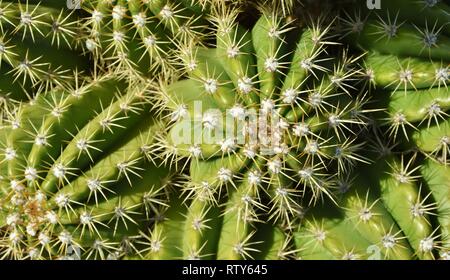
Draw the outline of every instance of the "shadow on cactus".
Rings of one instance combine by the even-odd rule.
[[[417,1],[412,4],[408,1],[387,2],[383,9],[366,15],[364,9],[358,10],[347,10],[342,19],[342,31],[350,44],[367,52],[364,59],[365,77],[375,94],[378,105],[387,108],[385,113],[376,116],[379,125],[383,126],[386,135],[390,138],[392,143],[397,143],[404,149],[418,149],[426,155],[448,165],[450,150],[450,132],[449,121],[450,97],[448,89],[449,78],[450,44],[450,31],[448,26],[450,6],[440,1]]]
[[[1,0],[0,5],[0,87],[1,119],[9,112],[14,110],[14,103],[18,101],[26,101],[41,92],[57,86],[66,86],[73,83],[73,72],[88,71],[90,66],[88,58],[84,56],[78,40],[81,35],[77,16],[71,11],[52,1],[44,1],[45,3],[38,1],[9,1]]]
[[[448,166],[449,111],[448,81],[449,41],[447,24],[449,6],[439,1],[385,1],[383,10],[370,12],[364,7],[347,7],[340,20],[341,34],[353,48],[365,51],[362,61],[363,69],[357,79],[365,80],[373,99],[369,107],[387,109],[370,113],[374,125],[368,134],[373,145],[375,154],[368,150],[363,153],[375,163],[369,166],[358,168],[354,179],[348,178],[343,185],[352,186],[339,199],[339,209],[330,205],[321,205],[311,209],[294,237],[301,259],[448,259],[449,255]]]
[[[390,259],[448,259],[449,217],[448,205],[449,201],[448,190],[449,184],[447,167],[428,159],[423,159],[414,154],[401,154],[391,153],[387,147],[379,141],[374,141],[377,145],[376,153],[370,152],[373,164],[356,169],[356,173],[344,181],[348,189],[339,199],[339,208],[332,205],[322,205],[312,208],[305,217],[303,224],[293,235],[300,259],[369,259],[373,260]]]

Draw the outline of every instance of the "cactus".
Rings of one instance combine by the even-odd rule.
[[[328,260],[381,259],[401,260],[416,259],[449,259],[448,167],[416,154],[397,154],[391,152],[391,147],[385,145],[375,132],[373,141],[366,155],[373,163],[369,165],[360,164],[345,176],[336,179],[336,184],[339,188],[334,205],[330,200],[310,206],[304,201],[298,202],[302,208],[298,213],[298,219],[292,221],[288,227],[279,222],[271,223],[263,212],[266,205],[257,201],[249,195],[252,190],[248,179],[250,172],[228,195],[217,204],[211,204],[205,199],[196,198],[188,199],[189,195],[184,195],[181,199],[170,206],[165,220],[162,220],[149,232],[147,246],[149,253],[144,257],[151,259],[235,259],[239,258],[272,259],[324,259]],[[222,165],[214,168],[203,163],[203,169],[197,168],[190,170],[191,181],[204,179],[206,172],[209,176]],[[259,212],[257,219],[242,221],[241,216],[245,207],[250,211]],[[249,202],[253,203],[253,210],[249,206]]]
[[[450,43],[447,4],[437,1],[398,1],[386,4],[384,10],[368,13],[355,4],[338,19],[324,16],[308,21],[304,15],[324,14],[329,1],[309,3],[300,10],[300,1],[140,0],[81,0],[80,5],[89,16],[82,21],[59,0],[28,0],[27,4],[0,0],[0,80],[4,121],[0,129],[0,259],[253,259],[450,259],[449,186],[449,107],[448,84]],[[92,78],[77,74],[90,69],[88,52],[94,59]],[[55,51],[40,54],[44,46]],[[339,34],[350,46],[341,44]],[[256,6],[258,13],[250,15]]]
[[[449,174],[450,174],[448,166],[443,165],[429,159],[426,159],[420,169],[423,179],[426,183],[436,204],[437,219],[440,226],[440,238],[441,240],[439,256],[442,259],[450,259],[450,212],[449,203],[450,199],[449,190]]]
[[[363,144],[359,136],[366,126],[365,104],[369,101],[364,92],[357,91],[353,80],[357,75],[356,58],[351,57],[329,37],[330,25],[320,22],[301,28],[290,20],[261,8],[262,15],[251,30],[247,30],[236,22],[237,10],[215,5],[213,12],[216,41],[214,49],[188,43],[181,46],[179,56],[187,78],[176,81],[162,81],[159,93],[167,111],[166,117],[172,124],[159,136],[156,151],[161,151],[162,160],[179,168],[190,167],[187,182],[182,189],[184,205],[173,213],[174,217],[149,233],[149,240],[162,245],[148,253],[148,258],[193,258],[206,257],[222,259],[233,259],[261,257],[265,251],[273,257],[275,250],[284,256],[291,244],[279,234],[292,226],[302,213],[301,202],[312,205],[322,200],[335,197],[337,175],[345,176],[357,162],[367,162],[359,151]],[[267,231],[276,237],[273,249],[258,240],[261,231]],[[184,231],[183,238],[164,238],[167,231],[175,226]]]
[[[376,116],[378,123],[386,128],[385,133],[396,143],[406,149],[418,149],[428,156],[446,164],[449,162],[449,94],[447,86],[449,80],[450,42],[448,24],[448,12],[450,8],[447,4],[439,1],[419,1],[412,3],[408,1],[397,1],[387,4],[382,10],[364,16],[362,11],[348,12],[342,19],[342,29],[351,44],[367,52],[364,62],[365,69],[364,76],[375,92],[376,102],[386,108],[386,113]],[[416,8],[422,16],[416,16]]]
[[[90,81],[78,81],[78,87],[72,90],[57,88],[41,94],[31,103],[21,105],[9,125],[0,130],[1,142],[0,181],[0,258],[30,259],[50,259],[72,257],[91,259],[115,258],[130,254],[139,254],[140,250],[138,240],[140,236],[165,207],[174,172],[158,163],[150,148],[155,140],[154,135],[164,127],[152,108],[156,106],[151,97],[152,85],[126,81],[109,73]]]
[[[161,0],[155,1],[133,0],[129,1],[121,0],[114,1],[104,0],[85,0],[82,4],[83,8],[89,12],[89,17],[86,21],[85,25],[88,31],[88,35],[85,41],[85,48],[98,59],[100,66],[105,66],[114,69],[116,73],[126,75],[130,74],[148,76],[162,72],[170,75],[176,67],[173,61],[173,50],[180,44],[184,42],[201,42],[207,35],[206,29],[207,23],[203,10],[208,7],[211,3],[186,0]]]
[[[382,20],[352,37],[360,47],[373,49],[364,57],[363,70],[354,65],[356,61],[332,43],[322,26],[307,26],[302,30],[284,18],[263,10],[262,15],[250,32],[235,23],[236,13],[220,10],[216,12],[216,48],[183,46],[179,52],[188,79],[162,84],[161,94],[169,111],[167,116],[173,123],[166,133],[159,137],[164,162],[190,168],[187,182],[182,189],[182,203],[172,205],[166,220],[162,220],[148,234],[148,259],[291,259],[448,259],[447,166],[436,161],[446,162],[448,146],[435,150],[447,131],[447,46],[446,41],[430,52],[401,48],[409,43],[390,38],[382,41],[374,39],[374,26],[381,29]],[[389,120],[380,109],[386,106],[388,113],[400,109],[410,123],[418,127],[412,132],[401,126],[381,127],[390,145],[410,148],[407,142],[411,140],[426,157],[408,152],[398,154],[386,146],[377,147],[375,158],[370,151],[358,151],[364,144],[361,139],[378,140],[377,122]],[[270,134],[261,134],[259,129],[268,122],[259,122],[256,128],[250,125],[255,120],[270,120]],[[356,82],[366,83],[375,102],[370,102],[365,92],[355,89],[363,85]],[[320,94],[324,88],[332,91],[329,99]],[[429,115],[433,104],[438,104],[437,115]],[[415,76],[409,77],[409,68],[413,63]],[[256,115],[248,114],[252,110],[260,110]],[[351,24],[344,31],[355,30]],[[375,126],[366,131],[367,123]],[[374,161],[369,167],[360,165]]]
[[[45,1],[41,3],[37,1],[9,1],[1,0],[0,5],[0,111],[2,121],[9,112],[14,110],[14,102],[28,100],[40,92],[48,90],[56,86],[66,86],[73,83],[73,72],[88,71],[90,66],[88,57],[84,56],[78,41],[80,34],[79,21],[75,14],[53,1]]]
[[[389,152],[388,146],[379,146],[373,165],[360,167],[353,178],[344,180],[343,184],[348,186],[347,190],[339,199],[340,208],[332,205],[324,205],[311,209],[306,216],[301,227],[293,234],[298,251],[298,257],[304,259],[448,259],[448,181],[448,167],[431,160],[422,158],[415,154],[396,154]]]
[[[354,180],[346,180],[344,185],[353,185],[338,201],[339,208],[325,203],[308,213],[302,226],[294,235],[300,258],[313,259],[352,259],[356,258],[419,259],[448,259],[448,242],[447,179],[449,156],[449,98],[447,85],[449,76],[450,44],[447,22],[449,6],[439,1],[393,1],[384,3],[383,9],[368,13],[366,7],[354,5],[345,9],[339,23],[341,36],[356,52],[363,51],[362,68],[359,78],[366,83],[373,101],[369,107],[377,109],[370,117],[374,126],[368,136],[372,139],[382,139],[389,145],[380,145],[377,150],[379,156],[375,158],[364,153],[376,163],[369,167],[358,169]],[[383,133],[380,137],[374,132],[379,130]]]

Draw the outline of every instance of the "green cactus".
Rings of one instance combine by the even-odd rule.
[[[266,1],[176,0],[80,0],[83,11],[69,12],[60,0],[28,0],[27,4],[0,0],[0,80],[4,121],[0,129],[0,259],[223,259],[450,259],[449,108],[448,82],[450,45],[447,4],[439,1],[396,1],[385,5],[382,10],[369,13],[365,6],[351,5],[338,20],[323,15],[330,1],[302,4],[295,0]],[[91,78],[77,72],[90,71],[88,52],[95,63]],[[305,20],[305,13],[313,17],[319,12],[319,20]],[[350,47],[340,43],[337,35],[341,35]],[[82,23],[77,17],[87,14]],[[250,15],[256,6],[259,13]]]
[[[387,108],[386,113],[376,116],[380,125],[386,127],[385,132],[394,141],[404,148],[413,148],[418,149],[428,156],[445,163],[449,162],[450,141],[449,120],[450,98],[447,85],[449,81],[450,41],[448,25],[448,20],[450,7],[445,3],[438,1],[417,1],[412,4],[408,1],[397,1],[385,5],[382,10],[365,16],[360,12],[349,12],[343,18],[343,31],[353,46],[361,48],[367,52],[364,62],[366,70],[363,74],[374,89],[376,102]],[[424,16],[416,16],[415,9],[421,7],[418,12]]]
[[[449,189],[450,191],[449,167],[435,162],[429,159],[426,159],[420,170],[424,181],[431,192],[431,194],[436,204],[437,219],[440,226],[440,238],[441,240],[439,256],[443,259],[450,259],[450,210],[449,205],[450,198]]]
[[[125,75],[136,74],[147,76],[160,72],[171,74],[176,66],[173,60],[173,51],[177,45],[186,42],[201,42],[207,35],[207,23],[205,14],[203,10],[209,7],[210,3],[187,0],[161,0],[155,1],[133,0],[119,0],[115,1],[105,0],[85,0],[82,4],[83,8],[89,12],[89,16],[85,24],[88,31],[88,36],[85,41],[86,49],[98,59],[100,66],[105,66],[114,69],[116,73]]]
[[[185,46],[179,51],[188,79],[163,85],[161,93],[169,111],[168,117],[173,123],[168,132],[159,137],[165,161],[184,167],[189,166],[188,182],[183,186],[182,206],[177,205],[148,235],[149,252],[146,258],[193,259],[283,259],[288,258],[311,259],[421,259],[448,258],[447,167],[420,155],[392,154],[386,146],[377,147],[378,158],[367,151],[358,151],[361,134],[371,140],[380,138],[371,130],[365,130],[367,124],[375,124],[370,117],[388,120],[379,108],[387,107],[387,112],[401,110],[410,123],[415,123],[420,129],[412,133],[401,126],[390,126],[383,132],[392,145],[403,147],[409,138],[427,156],[446,162],[448,145],[437,151],[436,146],[448,130],[446,74],[447,43],[427,54],[417,50],[401,50],[409,43],[388,39],[382,42],[376,40],[372,29],[353,38],[359,47],[369,47],[374,50],[364,57],[363,70],[355,66],[355,60],[337,52],[342,58],[336,59],[336,49],[318,26],[307,27],[302,30],[283,18],[265,11],[251,31],[235,24],[235,14],[220,10],[216,12],[216,48]],[[270,146],[260,134],[252,139],[252,115],[245,115],[251,109],[260,110],[255,119],[276,120],[266,137],[275,135],[281,145]],[[358,80],[371,86],[370,93],[376,101],[371,105],[364,91],[356,90]],[[326,102],[318,94],[324,88],[333,90]],[[312,147],[311,141],[326,139],[324,144]],[[376,163],[354,169],[354,165],[371,161]],[[435,103],[443,110],[434,110],[438,115],[429,115]],[[415,75],[409,78],[409,67],[413,65]],[[427,62],[428,56],[438,62]]]
[[[354,178],[344,181],[349,190],[341,195],[339,202],[340,208],[329,205],[325,205],[311,209],[306,216],[301,227],[293,234],[298,251],[298,257],[304,259],[448,259],[448,215],[447,210],[448,190],[448,167],[428,159],[423,160],[414,155],[396,155],[388,153],[377,157],[374,164],[358,169]]]
[[[448,173],[448,167],[431,160],[412,154],[395,154],[379,140],[375,132],[375,140],[367,154],[373,163],[369,165],[360,165],[346,176],[337,178],[336,185],[339,189],[334,204],[328,199],[323,203],[308,206],[307,201],[298,201],[304,207],[297,213],[298,219],[287,226],[277,222],[272,224],[264,208],[266,204],[260,203],[250,196],[256,190],[250,186],[247,176],[216,204],[211,204],[205,199],[195,198],[190,200],[188,195],[171,205],[166,214],[165,219],[156,224],[148,236],[148,253],[144,258],[155,259],[313,259],[337,260],[370,259],[374,260],[381,259],[401,260],[414,259],[449,259],[449,250]],[[197,168],[191,169],[191,181],[204,178],[205,173],[211,174],[211,167],[203,163],[203,169]],[[246,206],[251,211],[260,213],[257,219],[240,220]],[[253,210],[249,206],[249,201],[254,203]]]
[[[226,259],[252,258],[264,251],[273,257],[276,250],[281,256],[290,250],[289,239],[279,238],[279,231],[291,227],[302,213],[301,202],[312,205],[322,200],[335,197],[337,174],[343,176],[349,172],[356,162],[367,162],[358,151],[363,143],[358,136],[366,127],[364,104],[369,101],[364,92],[357,91],[353,80],[357,73],[355,58],[349,57],[344,49],[334,44],[328,36],[329,26],[321,23],[301,28],[286,18],[264,9],[260,18],[250,31],[236,23],[237,12],[233,9],[214,7],[216,43],[214,48],[184,44],[178,52],[188,78],[174,82],[162,83],[160,93],[168,112],[166,116],[172,123],[165,133],[158,136],[163,161],[179,167],[189,167],[190,175],[183,189],[185,205],[180,210],[188,225],[177,223],[179,230],[185,230],[184,238],[173,238],[176,244],[158,243],[179,250],[170,250],[170,256],[175,258],[207,256],[211,258]],[[267,248],[269,243],[260,243],[257,227],[272,232],[279,249]],[[165,230],[164,221],[150,236],[164,238],[158,231]],[[192,226],[193,221],[204,226]],[[221,231],[217,231],[216,223],[220,225]],[[214,245],[211,240],[219,240]],[[160,253],[152,251],[151,255]]]
[[[56,86],[66,86],[73,83],[73,72],[89,71],[90,66],[88,57],[83,55],[83,51],[79,44],[80,30],[78,18],[73,12],[52,1],[43,3],[39,1],[9,1],[1,0],[0,5],[0,115],[2,121],[9,112],[14,111],[14,104],[18,101],[25,101],[44,91],[51,89]]]
[[[338,203],[341,209],[331,209],[330,204],[312,210],[306,221],[306,225],[296,233],[295,242],[300,248],[299,256],[303,258],[346,258],[350,255],[357,258],[420,259],[448,258],[448,214],[446,209],[447,167],[449,160],[449,98],[447,85],[449,77],[450,43],[447,22],[449,8],[447,4],[437,1],[393,1],[384,3],[381,10],[369,12],[366,7],[355,5],[346,8],[340,20],[341,36],[356,50],[365,51],[362,61],[363,70],[359,78],[365,80],[373,101],[371,105],[374,109],[387,108],[371,115],[375,131],[380,130],[389,146],[382,145],[377,149],[381,156],[372,160],[377,164],[357,170],[357,176],[352,185],[356,187],[347,192]],[[368,133],[368,137],[379,139],[374,133]],[[391,150],[395,153],[401,153],[400,157],[391,154]],[[410,156],[417,151],[422,155]],[[320,240],[329,235],[330,240]],[[369,222],[365,221],[366,216],[370,217]],[[364,180],[358,179],[364,174]]]
[[[164,127],[152,108],[156,105],[151,98],[152,85],[126,81],[113,75],[108,74],[86,82],[79,82],[77,89],[71,90],[57,88],[39,95],[34,102],[20,106],[9,125],[1,129],[0,194],[0,258],[13,258],[52,259],[67,256],[74,250],[80,253],[79,258],[110,258],[138,254],[141,250],[136,240],[140,235],[164,209],[168,199],[164,197],[170,192],[170,180],[174,172],[158,163],[151,148],[155,140],[154,135]]]

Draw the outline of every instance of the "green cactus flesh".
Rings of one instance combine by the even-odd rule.
[[[163,160],[179,167],[189,166],[190,176],[183,189],[188,201],[203,211],[196,210],[198,217],[202,212],[214,211],[218,204],[223,214],[222,231],[218,239],[217,259],[235,259],[251,257],[255,246],[260,246],[257,233],[258,221],[273,223],[275,232],[277,227],[289,227],[302,211],[301,200],[309,204],[334,197],[336,185],[335,172],[343,175],[350,171],[355,163],[366,161],[356,152],[362,144],[358,136],[366,126],[364,106],[367,100],[365,95],[354,88],[353,79],[355,59],[350,57],[342,50],[337,58],[326,54],[332,44],[327,37],[328,27],[317,24],[301,29],[276,14],[264,13],[251,30],[247,30],[235,22],[235,13],[220,9],[216,18],[216,48],[194,47],[190,44],[181,47],[181,62],[189,78],[160,87],[160,93],[169,111],[167,117],[172,123],[167,132],[159,137]],[[257,123],[261,125],[268,124],[265,132],[262,127],[251,127]],[[258,111],[256,115],[247,114],[252,110]],[[249,125],[244,121],[250,117]]]
[[[449,80],[450,44],[450,39],[448,31],[448,24],[443,23],[448,16],[449,6],[441,1],[418,1],[414,3],[407,1],[395,1],[378,11],[363,18],[360,12],[349,12],[342,19],[342,28],[349,43],[367,52],[364,62],[365,70],[363,74],[373,88],[375,98],[378,106],[387,108],[386,112],[375,116],[394,145],[399,144],[405,148],[414,148],[446,164],[449,162],[449,142],[450,136],[448,128],[449,116],[449,93],[447,85]],[[416,16],[413,11],[415,6],[422,6],[419,12],[427,16],[422,17]]]
[[[26,101],[39,93],[50,89],[56,86],[66,86],[73,83],[73,72],[89,71],[90,65],[88,57],[84,56],[79,42],[80,36],[80,23],[76,14],[66,8],[58,7],[52,3],[40,3],[36,1],[9,1],[1,0],[0,5],[0,82],[1,114],[2,120],[9,112],[14,110],[14,101]]]
[[[86,48],[98,58],[102,64],[112,67],[118,73],[140,74],[146,76],[150,73],[171,72],[176,66],[173,61],[175,46],[184,42],[199,42],[205,35],[205,26],[207,22],[202,10],[203,6],[195,1],[185,0],[181,1],[163,0],[154,1],[132,0],[119,0],[115,1],[101,0],[87,0],[82,3],[83,8],[91,14],[85,25],[88,31],[88,36],[85,41]]]
[[[326,1],[302,5],[298,0],[255,1],[189,0],[80,0],[81,9],[69,10],[64,0],[0,1],[0,259],[143,259],[150,260],[327,259],[338,260],[367,259],[450,259],[450,175],[449,78],[450,46],[449,5],[442,1],[383,1],[382,9],[368,12],[366,2]],[[325,5],[336,7],[331,16],[325,16]]]
[[[75,90],[55,89],[39,96],[34,102],[20,107],[10,125],[1,129],[2,142],[0,218],[1,237],[0,258],[55,258],[67,256],[71,250],[78,250],[83,258],[110,258],[130,254],[140,254],[139,244],[134,244],[138,238],[165,204],[164,186],[168,185],[173,172],[155,161],[150,148],[154,143],[154,136],[163,126],[151,109],[154,105],[149,98],[149,85],[129,84],[124,80],[111,75],[106,75],[89,82],[83,83]]]

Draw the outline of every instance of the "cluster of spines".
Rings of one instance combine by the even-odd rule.
[[[307,259],[448,259],[448,195],[446,190],[448,186],[448,167],[414,153],[397,154],[392,152],[392,147],[385,145],[376,132],[369,153],[374,163],[372,165],[359,167],[353,175],[342,180],[345,190],[338,199],[338,206],[324,205],[309,209],[302,226],[294,235],[300,258]]]
[[[72,81],[71,77],[76,68],[80,71],[88,69],[87,59],[83,57],[79,47],[80,29],[79,22],[76,15],[70,10],[48,6],[44,4],[23,2],[14,3],[3,0],[0,4],[0,66],[2,76],[1,80],[2,86],[9,87],[1,89],[5,95],[9,93],[15,95],[23,91],[31,96],[40,89],[44,91],[57,86],[67,85]],[[56,52],[42,52],[50,48]]]
[[[187,42],[200,42],[207,36],[206,21],[203,10],[209,8],[209,3],[198,3],[194,1],[173,1],[169,0],[151,1],[134,0],[130,1],[84,1],[81,6],[89,12],[89,18],[84,22],[88,33],[85,42],[86,51],[93,53],[101,66],[106,66],[118,73],[124,75],[128,73],[146,76],[150,73],[162,72],[168,75],[172,74],[175,67],[173,60],[173,52],[177,45]]]
[[[363,65],[366,69],[363,73],[370,87],[377,92],[378,104],[387,108],[385,114],[377,116],[380,121],[380,125],[387,127],[386,134],[396,143],[411,143],[410,148],[419,149],[426,155],[444,164],[448,164],[449,145],[449,103],[448,86],[450,70],[448,65],[450,49],[448,47],[450,43],[448,28],[441,21],[449,7],[444,3],[417,3],[413,5],[423,5],[421,12],[425,16],[413,18],[408,1],[400,1],[392,6],[390,11],[379,11],[374,15],[362,15],[359,10],[352,15],[348,14],[342,18],[342,29],[344,36],[348,36],[353,44],[368,51]],[[398,5],[405,9],[400,9]]]
[[[189,167],[190,176],[183,188],[184,202],[194,208],[197,216],[210,221],[208,213],[218,211],[223,215],[222,230],[218,238],[217,258],[222,259],[248,258],[256,256],[265,250],[258,235],[258,227],[264,227],[289,232],[303,215],[302,204],[311,205],[321,200],[333,199],[339,188],[337,177],[344,176],[358,162],[367,162],[358,152],[362,145],[358,137],[367,125],[366,111],[367,95],[355,89],[355,80],[359,73],[355,58],[349,57],[344,49],[338,57],[330,57],[328,46],[337,46],[329,35],[330,26],[321,23],[314,24],[302,30],[291,21],[265,9],[252,31],[248,31],[237,23],[238,11],[222,6],[216,6],[212,8],[216,38],[215,48],[183,44],[179,51],[180,63],[189,79],[161,85],[160,95],[168,110],[167,119],[172,123],[166,132],[159,136],[158,150],[162,151],[162,160],[180,167]],[[247,117],[246,110],[258,109],[257,119],[277,119],[274,130],[264,137],[257,136],[251,125],[244,124],[235,131],[213,143],[203,143],[205,135],[215,130],[234,131],[224,119],[230,118],[233,124],[241,122]],[[186,133],[194,136],[186,143],[174,143],[183,126],[190,123],[193,128]],[[289,255],[292,243],[290,238],[280,255]],[[237,143],[240,133],[257,140]],[[203,243],[195,243],[197,247],[188,251],[200,253]],[[201,102],[203,109],[196,109],[196,102]],[[299,39],[292,42],[293,36]],[[339,176],[333,176],[336,171]]]
[[[63,257],[88,258],[105,258],[139,254],[142,249],[139,245],[140,235],[167,206],[166,195],[170,193],[173,172],[156,162],[152,149],[155,134],[164,126],[150,111],[154,104],[149,96],[150,84],[130,83],[109,73],[91,81],[79,82],[77,88],[71,90],[58,88],[40,95],[30,104],[23,104],[8,125],[1,129],[0,229],[0,258],[32,258],[43,259]]]

